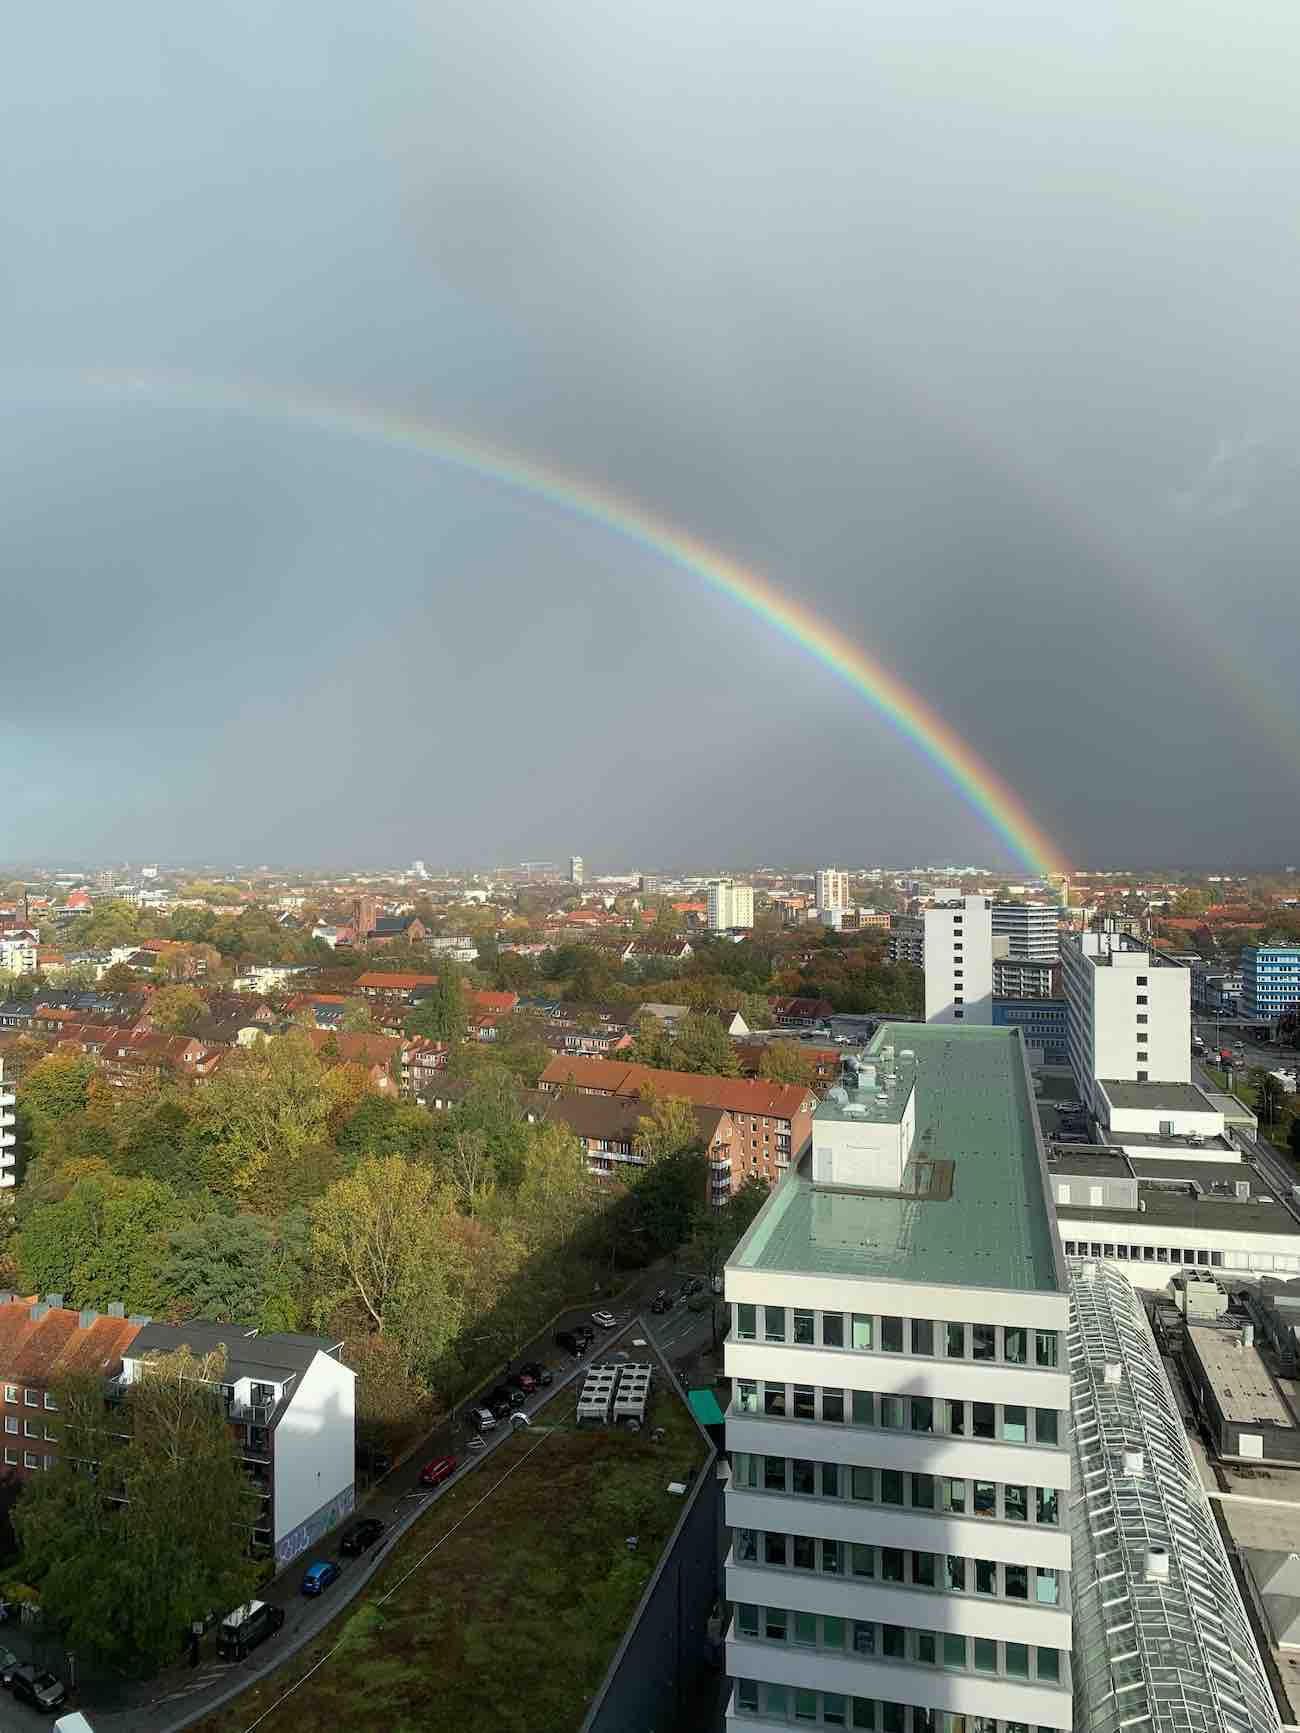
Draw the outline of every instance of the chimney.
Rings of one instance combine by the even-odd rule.
[[[100,1315],[98,1311],[93,1309],[82,1309],[79,1315],[79,1328],[88,1329],[97,1321]]]
[[[45,1296],[45,1304],[52,1309],[62,1309],[64,1304],[64,1295],[61,1293],[52,1293]]]
[[[110,1302],[107,1308],[107,1315],[112,1318],[121,1319],[125,1317],[125,1310],[123,1302]]]
[[[33,1304],[30,1310],[30,1317],[32,1322],[36,1322],[41,1320],[49,1313],[49,1307],[47,1303],[38,1302]]]

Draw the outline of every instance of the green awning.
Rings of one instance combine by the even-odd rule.
[[[688,1404],[695,1418],[702,1426],[719,1425],[724,1423],[724,1416],[712,1390],[704,1389],[696,1389],[688,1392]]]

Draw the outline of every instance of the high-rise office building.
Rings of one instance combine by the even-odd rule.
[[[725,1292],[731,1315],[725,1367],[733,1391],[725,1425],[733,1472],[727,1492],[728,1733],[806,1725],[892,1733],[1015,1733],[1072,1727],[1069,1498],[1068,1298],[1030,1080],[1018,1031],[886,1024],[814,1114],[810,1148],[760,1212],[726,1267]]]
[[[984,897],[968,896],[953,902],[933,905],[924,912],[925,1015],[927,1023],[992,1024],[993,952],[990,903]]]
[[[1130,1084],[1190,1084],[1191,1077],[1190,973],[1121,933],[1084,932],[1065,936],[1061,947],[1062,977],[1066,1000],[1069,1058],[1081,1102],[1102,1114],[1100,1083],[1107,1080]]]
[[[575,855],[570,858],[569,874],[570,882],[575,885],[582,886],[585,881],[585,870],[583,857]]]
[[[1275,1022],[1280,1016],[1300,1010],[1300,945],[1249,945],[1242,951],[1242,981],[1241,1008],[1243,1016],[1263,1023]]]
[[[753,928],[753,887],[726,880],[709,881],[707,896],[707,917],[710,930],[717,931]]]
[[[850,905],[849,881],[847,873],[835,868],[819,869],[816,874],[816,905],[820,911],[839,910],[847,909]]]
[[[1059,954],[1059,926],[1061,911],[1055,904],[1038,903],[994,903],[992,907],[992,931],[995,938],[1006,937],[1007,943],[1003,954],[1010,959],[1055,962]]]
[[[0,1056],[0,1188],[10,1188],[15,1184],[16,1172],[16,1099],[13,1089],[4,1084],[4,1061]]]

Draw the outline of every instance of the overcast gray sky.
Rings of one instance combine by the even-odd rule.
[[[1295,716],[1300,445],[1300,262],[1294,0],[1095,0],[1089,5],[654,0],[653,4],[297,0],[109,8],[82,3],[12,16],[0,76],[1,856],[478,861],[582,852],[593,865],[1007,858],[982,820],[862,699],[740,607],[605,530],[413,456],[279,419],[207,408],[183,390],[107,391],[84,376],[248,380],[434,419],[607,484],[761,570],[881,657],[962,732],[1078,863],[1296,860],[1300,767]]]

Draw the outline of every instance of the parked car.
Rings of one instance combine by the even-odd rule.
[[[595,1331],[591,1325],[586,1323],[581,1323],[574,1326],[574,1333],[585,1346],[589,1346],[595,1339]]]
[[[582,1345],[576,1333],[569,1331],[558,1331],[554,1337],[555,1346],[574,1357],[580,1357],[582,1350]]]
[[[435,1487],[444,1483],[453,1476],[459,1464],[456,1456],[442,1456],[433,1459],[424,1466],[419,1477],[421,1485],[428,1487]]]
[[[366,1518],[354,1525],[343,1538],[339,1550],[343,1557],[359,1557],[377,1542],[385,1531],[385,1524],[377,1518]]]
[[[51,1712],[63,1704],[66,1699],[65,1687],[57,1677],[48,1671],[24,1664],[15,1668],[10,1680],[10,1686],[16,1698],[40,1710]]]
[[[529,1361],[521,1365],[520,1372],[533,1378],[538,1386],[549,1387],[553,1382],[553,1374],[549,1368],[537,1361]]]
[[[511,1409],[510,1400],[503,1387],[498,1387],[484,1397],[484,1405],[489,1408],[495,1418],[500,1419],[508,1415]]]
[[[494,1430],[497,1425],[497,1417],[488,1406],[474,1406],[465,1410],[462,1415],[462,1420],[465,1426],[472,1431],[483,1432]]]
[[[703,1277],[694,1277],[687,1280],[683,1288],[683,1292],[688,1298],[704,1291],[705,1283]]]
[[[525,1394],[530,1394],[536,1391],[538,1384],[536,1378],[526,1371],[522,1370],[515,1375],[515,1382]]]
[[[616,1319],[613,1314],[605,1310],[596,1310],[591,1314],[593,1323],[602,1329],[607,1330],[614,1328],[616,1324]]]
[[[340,1566],[334,1560],[322,1560],[314,1562],[308,1566],[302,1580],[301,1589],[302,1594],[310,1597],[320,1595],[340,1577]]]
[[[238,1607],[221,1621],[217,1630],[216,1647],[219,1658],[235,1661],[243,1659],[252,1649],[278,1632],[284,1624],[285,1616],[283,1609],[265,1602],[254,1600]]]

